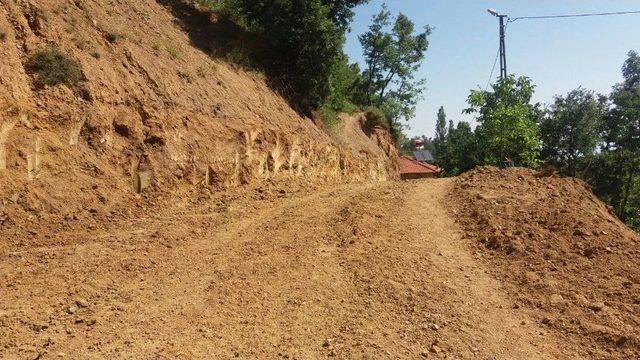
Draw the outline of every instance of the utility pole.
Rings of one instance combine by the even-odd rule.
[[[499,21],[500,45],[500,65],[501,71],[500,78],[504,80],[507,76],[506,48],[505,35],[506,37],[506,26],[508,19],[508,15],[503,15],[492,9],[487,10],[492,16],[498,17]]]

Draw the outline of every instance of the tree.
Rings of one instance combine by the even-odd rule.
[[[358,79],[360,74],[360,69],[358,63],[349,64],[347,55],[341,54],[336,60],[330,72],[328,83],[328,95],[324,101],[322,106],[336,112],[353,112],[358,109],[351,100],[351,95],[354,85]]]
[[[458,175],[472,169],[478,164],[477,155],[478,152],[476,136],[468,122],[460,121],[455,129],[451,123],[451,128],[446,136],[443,148],[442,166],[448,175]]]
[[[607,98],[582,88],[579,88],[570,92],[565,97],[557,96],[554,103],[540,124],[540,131],[542,143],[541,157],[545,161],[557,167],[564,173],[574,177],[579,175],[578,169],[580,163],[585,171],[589,166],[589,159],[593,160],[592,158],[600,141],[600,131],[602,124],[602,119],[607,107]]]
[[[503,166],[524,166],[533,167],[537,166],[540,146],[539,130],[537,125],[539,112],[538,107],[529,103],[534,92],[534,86],[528,77],[516,78],[512,75],[500,80],[492,86],[492,91],[472,90],[468,98],[469,108],[464,111],[468,113],[478,113],[477,120],[479,125],[476,131],[482,151],[482,163]]]
[[[342,91],[344,73],[337,76],[341,79],[332,78],[336,71],[347,71],[350,65],[345,65],[343,47],[346,32],[353,15],[352,9],[356,6],[367,2],[367,0],[225,0],[225,7],[232,9],[251,30],[263,36],[269,43],[272,55],[263,61],[270,72],[283,79],[288,86],[288,94],[300,110],[306,113],[316,110],[325,105],[329,98],[336,103],[340,103],[333,92],[337,87]]]
[[[617,174],[618,179],[622,179],[620,186],[616,188],[608,187],[602,190],[604,195],[609,197],[618,214],[623,220],[632,221],[637,221],[640,217],[637,210],[640,205],[632,202],[637,200],[636,194],[640,191],[640,140],[640,57],[636,52],[631,51],[622,69],[624,79],[623,83],[616,85],[610,97],[612,104],[611,109],[605,117],[603,127],[603,136],[604,140],[603,151],[607,153],[607,157],[615,160],[608,162],[609,172]]]
[[[424,85],[424,80],[415,80],[415,75],[424,59],[428,44],[428,36],[431,32],[431,28],[427,26],[424,31],[414,35],[415,25],[409,18],[402,14],[398,15],[392,25],[391,14],[384,5],[382,11],[374,16],[368,32],[359,37],[364,53],[366,65],[358,85],[359,92],[356,96],[358,102],[365,105],[378,107],[384,110],[392,128],[397,128],[401,119],[411,119],[415,114],[415,109]]]
[[[446,123],[447,125],[445,109],[441,106],[438,111],[437,116],[436,126],[435,133],[435,137],[433,141],[434,158],[436,159],[436,162],[440,162],[442,157],[444,156],[444,147],[447,136],[447,132]]]
[[[348,30],[349,25],[354,15],[352,9],[357,6],[368,3],[369,0],[323,0],[324,4],[330,8],[329,17],[333,19],[334,23],[344,30]]]

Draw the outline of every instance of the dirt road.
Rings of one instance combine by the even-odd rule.
[[[327,357],[365,359],[383,358],[524,359],[580,358],[567,344],[561,344],[524,310],[517,307],[461,237],[457,227],[444,208],[444,199],[452,184],[448,179],[404,183],[350,184],[307,193],[266,196],[261,202],[241,197],[212,209],[209,204],[194,208],[180,205],[134,220],[113,222],[107,228],[92,231],[50,234],[57,246],[35,247],[26,244],[4,247],[0,258],[0,358],[222,358],[267,359],[284,358],[311,359]]]

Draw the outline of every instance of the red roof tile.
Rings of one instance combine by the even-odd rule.
[[[404,155],[399,158],[399,166],[401,174],[429,173],[438,173],[442,172],[442,169],[434,165],[426,163],[420,162]]]

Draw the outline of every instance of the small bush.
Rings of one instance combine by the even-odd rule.
[[[193,76],[188,71],[182,70],[178,70],[176,74],[187,82],[190,83],[193,81]]]
[[[35,83],[37,87],[48,86],[54,86],[60,84],[65,84],[72,85],[82,80],[83,76],[80,66],[73,60],[56,48],[49,48],[36,51],[30,55],[25,65],[27,72],[35,75]]]
[[[0,41],[5,41],[5,40],[7,36],[6,32],[5,32],[1,30],[0,31]]]
[[[158,43],[156,43],[152,45],[152,49],[157,52],[159,52],[161,49],[161,45]]]
[[[319,115],[326,126],[331,132],[336,132],[341,122],[337,112],[331,107],[326,105],[321,107],[319,111]]]
[[[118,33],[112,32],[110,32],[105,35],[105,38],[109,43],[114,44],[122,37]]]

